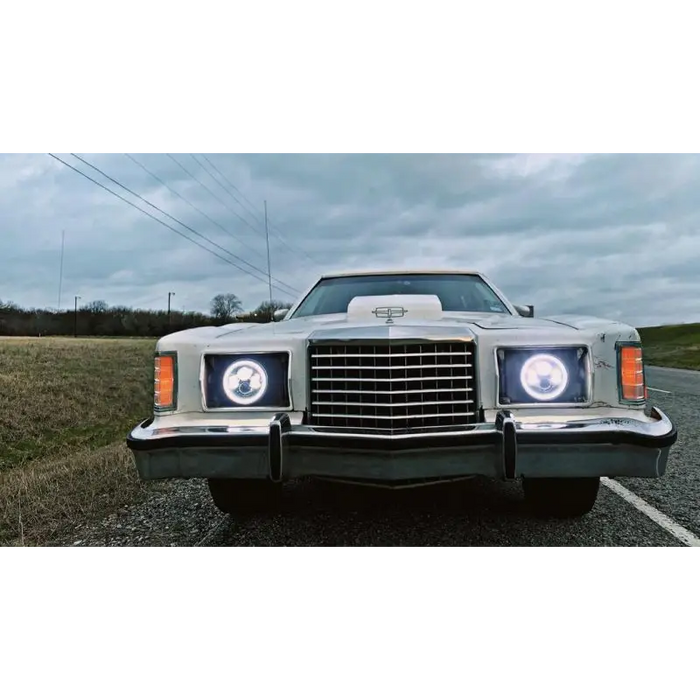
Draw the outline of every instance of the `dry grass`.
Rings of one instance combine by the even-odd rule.
[[[0,519],[0,543],[44,544],[59,533],[80,522],[103,515],[133,500],[145,489],[139,482],[124,442],[128,430],[151,412],[154,340],[0,339]]]
[[[46,545],[81,524],[97,519],[138,500],[146,491],[146,487],[138,478],[129,452],[124,444],[115,444],[95,450],[83,450],[73,455],[57,459],[40,460],[0,474],[0,545]]]

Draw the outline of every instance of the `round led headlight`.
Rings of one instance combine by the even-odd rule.
[[[520,378],[523,389],[534,399],[541,401],[552,401],[561,396],[566,389],[568,382],[568,372],[563,362],[554,356],[546,354],[539,354],[531,357],[524,363],[520,374]]]
[[[234,403],[240,405],[251,405],[261,399],[267,389],[268,379],[265,369],[257,362],[250,360],[240,360],[233,363],[225,372],[223,378],[223,389],[229,399]]]

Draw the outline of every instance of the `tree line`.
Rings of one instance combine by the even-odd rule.
[[[180,311],[152,310],[110,305],[101,300],[89,302],[75,309],[63,310],[35,308],[24,308],[12,302],[0,302],[0,336],[98,336],[121,337],[160,337],[169,333],[198,327],[240,322],[265,323],[272,322],[275,310],[289,308],[290,304],[274,300],[262,302],[254,311],[244,312],[239,298],[234,294],[217,294],[210,302],[210,313]]]

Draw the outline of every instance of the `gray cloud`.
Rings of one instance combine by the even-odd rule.
[[[691,155],[268,155],[209,155],[209,159],[238,189],[228,193],[187,154],[174,156],[201,184],[164,154],[135,155],[167,188],[122,154],[86,154],[85,160],[260,270],[244,273],[175,234],[46,155],[0,155],[0,298],[29,306],[57,305],[61,230],[67,231],[62,306],[71,305],[73,295],[119,304],[163,306],[173,290],[177,307],[205,310],[212,295],[222,291],[235,291],[250,309],[267,296],[265,239],[262,230],[262,201],[267,199],[271,215],[272,276],[301,291],[326,270],[409,266],[458,267],[485,271],[515,302],[534,303],[540,313],[583,313],[618,318],[637,325],[700,320],[698,267],[700,212],[695,202],[700,183],[700,157]],[[69,155],[60,157],[198,241],[195,235],[153,210]],[[218,226],[173,193],[169,187],[208,215]],[[275,289],[277,298],[293,297]]]

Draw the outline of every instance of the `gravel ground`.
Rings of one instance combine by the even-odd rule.
[[[227,522],[211,502],[206,482],[198,480],[164,483],[142,503],[122,510],[97,523],[89,524],[78,528],[70,539],[54,543],[58,545],[89,546],[191,546],[206,545],[217,526]]]
[[[80,528],[70,540],[56,544],[83,546],[500,546],[681,546],[678,540],[602,485],[595,509],[587,517],[572,521],[538,520],[526,513],[519,484],[505,484],[479,478],[455,484],[395,492],[301,480],[286,485],[282,510],[273,516],[236,520],[220,514],[212,504],[205,482],[197,480],[164,484],[143,503],[114,514],[102,522]],[[696,534],[700,536],[700,467],[698,457],[698,396],[700,392],[700,374],[688,377],[658,370],[650,371],[650,386],[674,392],[670,394],[651,393],[651,398],[677,422],[680,433],[666,476],[660,480],[620,479],[623,485]]]
[[[211,503],[205,483],[201,481],[175,482],[143,503],[109,517],[101,523],[80,529],[72,540],[62,544],[82,546],[499,546],[679,546],[678,541],[607,489],[602,488],[594,511],[582,520],[569,522],[536,520],[525,509],[520,488],[517,484],[504,484],[482,479],[473,479],[464,483],[399,492],[300,481],[287,483],[281,512],[272,516],[238,520],[220,515]]]
[[[679,439],[672,449],[666,475],[660,479],[618,479],[624,486],[695,534],[700,536],[700,372],[655,368],[646,371],[649,386],[673,392],[669,395],[650,391],[650,400],[669,415],[678,426]]]

